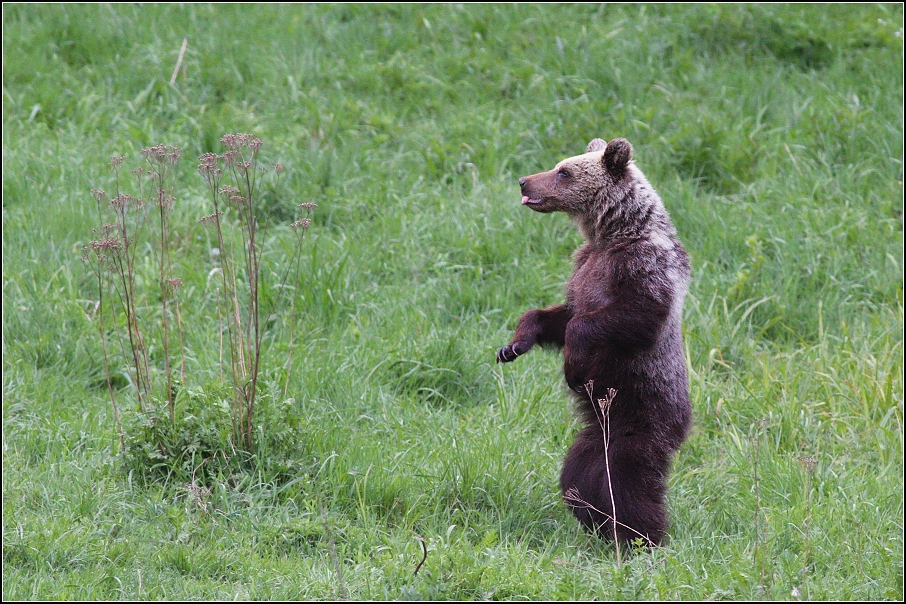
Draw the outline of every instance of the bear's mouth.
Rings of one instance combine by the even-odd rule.
[[[527,196],[523,196],[522,201],[522,205],[535,205],[541,203],[542,200],[538,199],[532,199]]]

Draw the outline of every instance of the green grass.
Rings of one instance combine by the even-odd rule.
[[[3,9],[3,599],[782,599],[903,600],[903,11],[901,5],[606,5],[177,6],[149,5],[5,5]],[[108,157],[162,142],[184,149],[173,216],[175,273],[185,281],[189,392],[210,392],[217,373],[216,309],[211,309],[211,235],[196,220],[209,212],[194,160],[228,132],[252,132],[264,140],[263,156],[289,168],[267,244],[276,274],[290,254],[289,207],[307,200],[319,205],[305,243],[288,403],[263,405],[260,430],[277,437],[253,462],[195,485],[186,472],[152,480],[120,456],[96,326],[90,317],[97,294],[79,256],[98,220],[90,188],[110,188]],[[582,533],[556,492],[560,464],[576,430],[556,354],[536,352],[506,367],[493,364],[522,311],[559,302],[579,237],[565,216],[539,216],[520,208],[517,179],[582,151],[592,137],[631,140],[638,163],[663,197],[695,267],[684,318],[695,426],[670,476],[671,537],[666,547],[617,561],[612,547]],[[262,376],[270,392],[282,392],[289,328],[283,314],[270,328]],[[188,38],[184,75],[169,85],[183,39]],[[127,416],[135,416],[124,379],[118,396]],[[153,282],[156,266],[150,257],[141,274]],[[797,457],[817,459],[812,477]]]

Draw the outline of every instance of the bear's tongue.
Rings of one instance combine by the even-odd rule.
[[[527,196],[523,196],[522,201],[521,203],[524,205],[528,204],[533,201]]]

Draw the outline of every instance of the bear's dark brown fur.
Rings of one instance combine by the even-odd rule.
[[[690,276],[688,257],[657,193],[631,159],[632,149],[628,141],[594,139],[585,154],[562,161],[552,170],[519,179],[523,204],[538,212],[564,211],[576,220],[586,242],[575,254],[575,269],[567,284],[565,304],[526,312],[520,320],[511,343],[498,351],[497,362],[510,362],[536,345],[553,344],[563,349],[565,381],[576,397],[586,427],[580,431],[565,460],[560,483],[567,504],[585,528],[611,537],[615,507],[618,537],[622,542],[642,538],[645,543],[656,545],[663,539],[668,523],[665,498],[666,482],[671,460],[685,438],[692,420],[681,328],[682,307]],[[608,469],[605,460],[604,419],[597,402],[608,397],[609,388],[617,391],[609,409]]]

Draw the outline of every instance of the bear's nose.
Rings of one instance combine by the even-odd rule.
[[[524,177],[520,177],[518,182],[519,182],[521,190],[522,188],[523,190],[526,182],[526,178]]]

